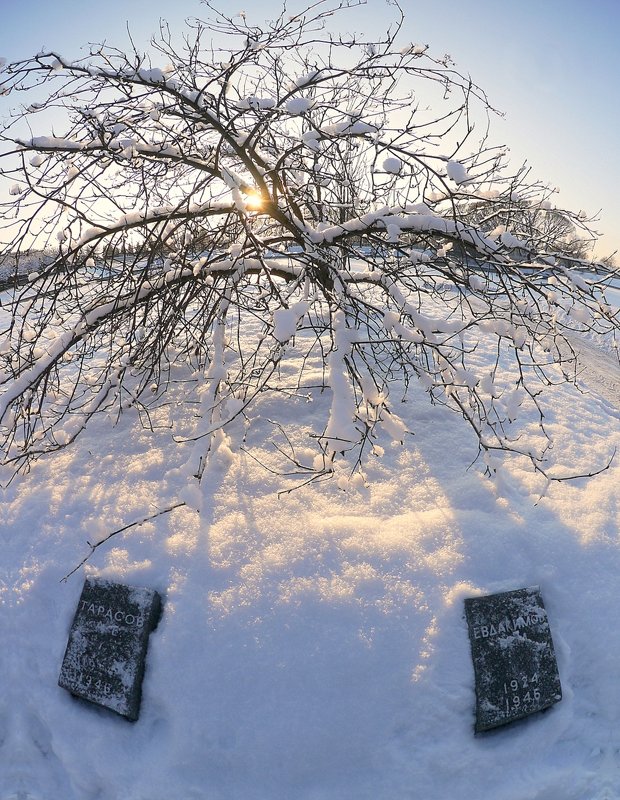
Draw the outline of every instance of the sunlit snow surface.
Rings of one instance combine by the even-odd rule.
[[[242,451],[224,449],[203,487],[199,513],[182,508],[111,540],[94,554],[86,573],[156,589],[164,596],[164,615],[150,642],[140,719],[135,725],[76,700],[56,684],[84,573],[59,581],[105,533],[151,514],[187,493],[186,463],[190,446],[173,445],[168,427],[142,432],[129,411],[118,428],[102,419],[77,445],[40,464],[5,490],[0,512],[1,561],[0,584],[0,798],[62,800],[431,800],[609,800],[620,796],[620,640],[617,623],[620,607],[620,456],[597,478],[553,485],[541,500],[544,484],[519,461],[509,460],[495,482],[470,465],[477,450],[465,423],[444,409],[432,407],[418,386],[397,410],[413,435],[402,446],[382,441],[366,472],[368,484],[339,489],[335,480],[278,497],[277,491],[295,484],[272,474]],[[564,699],[550,711],[488,735],[473,737],[474,684],[462,599],[531,585],[541,586],[558,657]],[[589,471],[601,466],[620,443],[620,371],[604,351],[588,340],[579,344],[588,394],[554,388],[547,420],[559,472]],[[281,400],[264,400],[248,429],[246,446],[270,468],[279,468],[270,422]],[[310,403],[299,397],[283,411],[302,450],[331,400],[327,392]],[[526,438],[536,429],[527,419],[521,422]],[[190,413],[179,428],[191,433]],[[241,421],[230,442],[242,439]]]

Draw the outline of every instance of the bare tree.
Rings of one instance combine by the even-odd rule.
[[[553,206],[548,200],[543,202],[537,197],[534,202],[517,196],[500,196],[493,202],[483,202],[475,201],[468,209],[467,220],[492,237],[496,237],[507,231],[520,242],[520,248],[526,252],[531,252],[538,258],[557,255],[564,260],[573,260],[578,263],[588,261],[596,239],[595,235],[584,226],[577,214],[578,226],[575,215]]]
[[[261,28],[210,8],[210,22],[192,21],[181,46],[163,24],[150,56],[96,45],[78,62],[51,51],[2,67],[0,92],[38,98],[4,124],[0,174],[11,194],[1,207],[6,252],[18,261],[25,250],[54,247],[54,259],[2,301],[6,312],[0,343],[0,417],[5,461],[25,470],[40,455],[69,445],[99,411],[120,413],[132,404],[144,417],[165,400],[174,367],[188,367],[187,402],[198,403],[202,422],[196,437],[193,471],[199,481],[231,422],[267,392],[287,398],[328,386],[332,396],[322,429],[316,431],[314,459],[290,449],[291,471],[308,480],[332,474],[338,462],[357,470],[382,429],[397,440],[407,433],[393,406],[413,380],[421,382],[431,401],[453,407],[469,423],[490,470],[494,450],[521,453],[550,478],[545,445],[533,452],[510,428],[518,406],[536,410],[544,434],[543,387],[576,378],[573,332],[615,333],[619,321],[596,283],[551,254],[545,219],[564,226],[552,249],[575,232],[587,233],[587,220],[565,211],[549,211],[552,190],[529,179],[527,170],[508,171],[503,149],[488,144],[489,103],[484,92],[444,57],[435,59],[424,44],[405,43],[401,12],[385,35],[371,39],[333,33],[337,8],[319,2],[299,14],[281,16]],[[496,342],[494,362],[483,376],[476,366],[476,347],[491,336]],[[513,365],[509,390],[494,380],[501,363]]]
[[[611,271],[615,271],[618,265],[617,262],[617,251],[615,251],[610,254],[600,259],[599,260],[600,264],[606,269]]]

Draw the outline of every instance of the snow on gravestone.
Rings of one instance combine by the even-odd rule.
[[[161,597],[155,590],[127,586],[100,579],[86,578],[71,629],[58,683],[72,694],[109,709],[132,721],[138,720],[141,690],[149,634],[157,625],[161,612]]]
[[[482,732],[522,718],[549,707],[561,699],[562,693],[553,644],[546,614],[539,588],[531,587],[483,597],[465,599],[465,609],[475,675],[476,703],[476,732]]]

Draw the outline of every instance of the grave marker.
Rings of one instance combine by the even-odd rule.
[[[149,634],[156,626],[161,613],[161,597],[155,590],[127,586],[96,578],[86,578],[70,632],[58,683],[74,695],[110,709],[132,721],[138,720],[141,690]]]
[[[560,700],[562,693],[552,639],[542,598],[538,586],[488,596],[465,599],[465,609],[475,675],[476,699],[476,732],[482,732],[511,722],[547,708]]]

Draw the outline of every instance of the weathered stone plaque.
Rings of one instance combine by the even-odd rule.
[[[476,702],[476,732],[482,732],[522,718],[549,707],[561,699],[562,693],[552,639],[539,587],[531,587],[483,597],[478,597],[465,600],[465,608],[475,676]]]
[[[58,683],[72,694],[109,709],[133,721],[138,719],[141,696],[141,689],[149,634],[157,625],[161,612],[161,598],[155,590],[127,586],[100,579],[86,578],[72,625]]]

